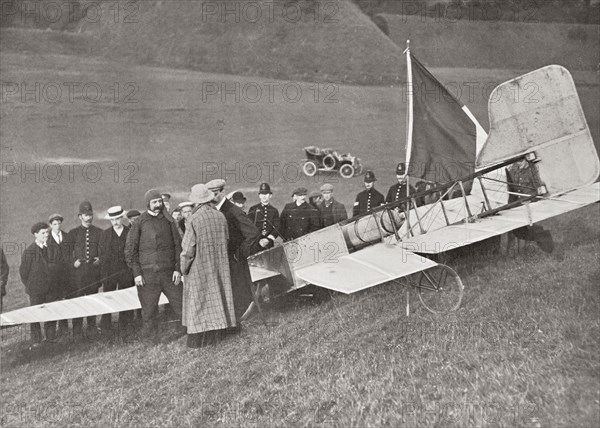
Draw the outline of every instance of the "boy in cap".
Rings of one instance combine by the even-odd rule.
[[[49,231],[49,227],[47,223],[39,223],[32,225],[31,232],[34,237],[34,242],[24,251],[19,271],[21,279],[26,288],[26,292],[29,296],[31,306],[50,302],[55,300],[55,296],[52,294],[48,264],[48,252],[47,243]],[[39,323],[30,323],[31,338],[35,345],[42,341],[41,327]],[[56,322],[45,322],[44,327],[46,338],[50,340],[54,338],[56,326]]]
[[[335,200],[333,196],[333,185],[329,183],[325,183],[319,188],[323,197],[322,201],[318,206],[321,227],[327,227],[344,220],[348,219],[348,214],[343,204]]]
[[[192,213],[194,207],[194,203],[190,201],[184,201],[179,204],[179,208],[181,213],[181,219],[177,220],[177,224],[183,238],[186,228],[186,223],[190,217]]]
[[[74,297],[75,291],[72,286],[71,274],[70,255],[73,247],[69,240],[69,234],[62,230],[63,218],[62,214],[52,214],[49,218],[50,231],[48,241],[48,263],[50,279],[50,286],[57,299],[62,299]],[[68,320],[59,320],[59,336],[68,336]]]
[[[391,186],[387,194],[385,202],[388,203],[395,202],[399,200],[407,198],[407,196],[412,195],[416,192],[415,188],[407,183],[407,177],[406,164],[402,162],[397,164],[396,171],[397,183]],[[407,204],[403,203],[399,206],[400,210],[404,210]]]
[[[125,247],[126,241],[130,228],[122,223],[125,212],[121,206],[113,206],[107,210],[107,217],[110,221],[112,226],[103,231],[100,244],[101,272],[103,280],[103,291],[108,292],[132,287],[134,283],[132,273],[125,260]],[[118,321],[119,329],[122,333],[126,330],[127,326],[133,319],[133,311],[124,311],[119,314]],[[101,329],[108,330],[112,329],[112,314],[104,314],[101,318]]]
[[[164,206],[169,213],[170,211],[170,203],[171,195],[168,193],[162,193],[161,196]]]
[[[307,188],[299,187],[292,193],[293,202],[286,204],[281,214],[281,234],[287,240],[292,240],[314,231],[320,229],[319,213],[318,210],[306,202]]]
[[[125,259],[134,276],[134,280],[142,309],[143,324],[142,335],[145,339],[149,339],[155,344],[158,339],[158,304],[161,293],[165,294],[174,312],[181,320],[182,308],[182,295],[180,262],[181,244],[181,237],[175,223],[170,216],[166,215],[161,193],[155,189],[150,189],[144,196],[147,209],[132,226],[127,236],[125,251]]]
[[[251,206],[248,213],[248,217],[258,229],[260,233],[259,245],[261,250],[273,247],[275,239],[279,236],[280,222],[279,211],[269,203],[272,197],[272,193],[268,183],[262,183],[259,188],[259,195],[260,203],[255,205]]]
[[[353,217],[356,216],[361,215],[381,205],[385,204],[385,198],[380,192],[375,189],[374,185],[377,180],[373,171],[369,170],[365,172],[364,182],[365,190],[361,191],[357,196],[353,208]]]
[[[73,278],[76,289],[77,296],[83,296],[97,293],[102,284],[101,280],[100,263],[100,245],[101,229],[93,225],[92,226],[93,216],[92,204],[86,200],[79,205],[79,219],[81,224],[69,232],[70,240],[72,244],[71,265],[74,269]],[[83,318],[75,318],[73,321],[73,329],[74,335],[80,335],[82,332]],[[91,334],[97,331],[96,324],[96,316],[87,316],[87,328]]]

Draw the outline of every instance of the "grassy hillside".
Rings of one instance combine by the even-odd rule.
[[[405,46],[406,40],[410,38],[415,53],[426,65],[434,67],[453,67],[498,68],[531,70],[550,64],[559,64],[570,70],[597,70],[600,59],[600,25],[552,23],[494,22],[466,20],[443,20],[427,17],[378,14],[373,19],[390,38],[400,46]]]

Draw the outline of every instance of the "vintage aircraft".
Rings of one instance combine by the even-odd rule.
[[[460,305],[464,286],[454,270],[427,257],[484,240],[596,202],[600,200],[600,162],[571,75],[561,66],[551,65],[513,79],[498,86],[492,93],[488,104],[490,131],[488,136],[468,109],[452,96],[407,49],[408,77],[408,115],[406,160],[410,178],[433,184],[432,188],[376,208],[369,212],[253,255],[249,258],[255,302],[259,307],[260,288],[275,277],[282,278],[287,292],[310,284],[348,294],[403,277],[411,276],[421,302],[430,312],[441,313],[456,310]],[[103,314],[140,308],[135,289],[126,289],[24,308],[0,315],[0,325],[5,326]],[[531,86],[536,89],[534,98],[526,100],[506,95]],[[520,176],[507,182],[506,169]],[[427,98],[427,94],[438,94],[434,102]]]

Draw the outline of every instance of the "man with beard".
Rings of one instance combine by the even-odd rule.
[[[258,249],[257,245],[260,235],[258,231],[242,210],[227,199],[224,190],[226,180],[220,179],[209,181],[206,186],[215,196],[216,209],[222,212],[227,220],[229,234],[228,247],[228,253],[233,291],[233,295],[236,319],[239,321],[252,301],[251,280],[247,257],[252,254]],[[240,327],[238,322],[238,332]]]
[[[316,230],[320,229],[319,214],[318,210],[306,202],[307,193],[307,189],[301,187],[294,190],[292,196],[293,202],[286,204],[281,214],[281,233],[286,240],[290,240],[298,238]]]
[[[134,283],[132,273],[125,261],[125,246],[128,233],[130,228],[122,224],[125,213],[121,206],[115,206],[108,209],[107,213],[107,217],[110,221],[112,226],[102,232],[100,249],[101,251],[101,271],[104,285],[103,291],[108,292],[132,287]],[[128,325],[133,319],[133,311],[125,311],[120,313],[118,319],[119,331],[125,332]],[[112,329],[112,314],[104,314],[101,318],[101,329],[108,330]]]
[[[99,249],[101,233],[101,229],[92,225],[93,213],[91,202],[85,201],[79,205],[79,214],[80,226],[73,229],[68,233],[72,245],[71,264],[74,270],[73,274],[73,278],[77,291],[77,296],[83,296],[97,293],[99,288],[102,284],[101,280],[100,263],[100,253]],[[87,316],[87,327],[88,333],[93,334],[97,332],[96,323],[96,316]],[[83,318],[75,318],[73,321],[73,333],[75,337],[82,333]]]
[[[227,221],[224,215],[208,204],[215,196],[203,183],[193,186],[189,199],[198,204],[188,221],[186,233],[183,240],[180,264],[185,278],[184,285],[182,325],[186,326],[188,335],[187,346],[193,348],[201,347],[216,342],[227,328],[234,328],[236,324],[233,296],[228,258],[227,238],[228,236]]]
[[[371,170],[365,172],[364,183],[365,189],[357,195],[353,208],[353,216],[361,215],[385,203],[385,197],[378,191],[374,187],[376,179],[375,174]]]
[[[279,211],[269,203],[272,197],[272,193],[268,183],[262,183],[259,188],[259,195],[260,203],[249,208],[248,217],[258,229],[260,232],[261,236],[258,242],[261,250],[271,248],[274,246],[274,240],[278,237],[280,225]]]
[[[320,217],[320,223],[321,227],[327,227],[344,220],[348,220],[348,214],[343,204],[333,198],[333,186],[328,183],[324,183],[320,189],[324,199],[322,201],[318,206]]]
[[[181,238],[175,222],[165,215],[165,210],[160,192],[154,188],[145,193],[145,202],[147,209],[134,223],[127,236],[125,251],[125,259],[134,276],[134,280],[142,309],[143,324],[142,337],[156,343],[158,338],[158,304],[161,293],[165,293],[174,312],[180,319],[182,312],[182,294],[180,266]]]

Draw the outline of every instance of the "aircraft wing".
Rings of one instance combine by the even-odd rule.
[[[502,211],[496,215],[479,219],[472,223],[463,223],[449,226],[420,235],[404,239],[400,244],[405,251],[409,251],[427,254],[436,254],[484,240],[516,229],[525,226],[580,208],[600,200],[600,183],[597,182],[559,196],[534,202]]]
[[[296,270],[294,274],[304,281],[328,289],[349,294],[392,280],[425,270],[437,265],[435,262],[406,250],[400,246],[383,243],[378,243],[363,250],[342,256],[331,262],[322,262]]]
[[[136,287],[131,287],[126,289],[84,296],[66,300],[62,300],[23,308],[6,313],[0,314],[0,326],[4,327],[27,323],[33,323],[75,318],[105,314],[137,309],[141,308]],[[165,304],[169,301],[162,293],[159,304]]]

